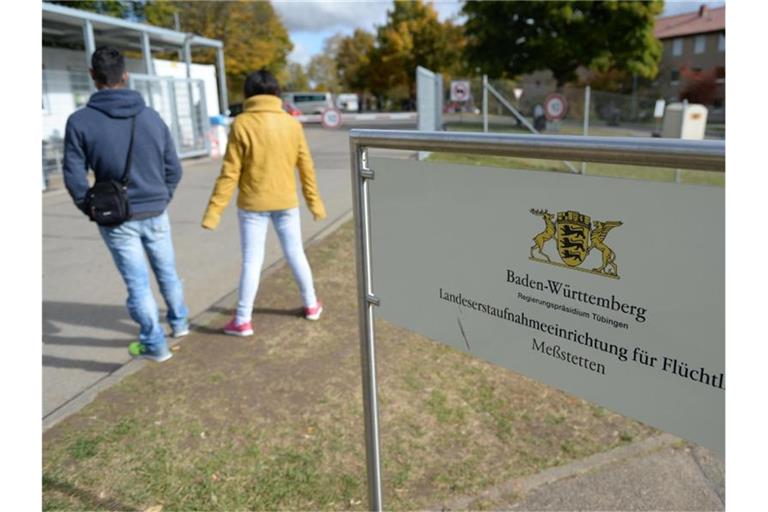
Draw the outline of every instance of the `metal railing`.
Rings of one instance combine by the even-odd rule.
[[[610,163],[625,165],[638,165],[725,172],[725,141],[696,141],[672,139],[660,139],[471,133],[461,132],[429,132],[394,130],[371,130],[355,129],[350,131],[352,187],[356,241],[361,363],[364,410],[369,510],[382,510],[380,447],[373,308],[379,304],[372,288],[371,266],[370,212],[368,182],[374,178],[374,171],[368,168],[368,148],[422,151],[438,151]]]

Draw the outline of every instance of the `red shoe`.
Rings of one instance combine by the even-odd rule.
[[[229,335],[240,336],[249,336],[253,335],[252,325],[250,321],[240,324],[236,324],[236,318],[232,318],[228,324],[223,328],[224,333]]]
[[[323,306],[322,302],[318,301],[314,307],[305,307],[304,309],[305,319],[309,320],[314,321],[319,319],[323,311]]]

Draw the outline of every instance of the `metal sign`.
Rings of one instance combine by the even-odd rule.
[[[377,158],[368,160],[366,148],[470,152],[534,158],[565,158],[603,162],[724,170],[724,142],[582,137],[561,137],[369,130],[354,130],[350,133],[356,229],[361,350],[370,510],[382,509],[377,392],[373,320],[375,311],[379,317],[469,353],[624,413],[724,453],[724,189],[704,186]]]
[[[471,96],[471,91],[470,82],[465,80],[456,80],[451,82],[450,91],[450,97],[451,101],[461,102],[468,101]]]
[[[519,100],[523,93],[524,92],[522,88],[514,88],[513,91],[514,96],[516,100]]]
[[[666,100],[660,99],[656,101],[654,111],[654,117],[658,119],[658,118],[662,118],[664,117],[665,105],[665,101]]]
[[[564,96],[556,93],[552,93],[546,97],[544,104],[544,112],[547,119],[551,121],[563,119],[567,113],[568,103]]]
[[[321,121],[323,128],[336,129],[340,127],[342,123],[342,116],[340,110],[329,108],[324,110],[321,116]]]

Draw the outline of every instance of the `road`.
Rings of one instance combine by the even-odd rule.
[[[45,194],[43,203],[43,419],[52,415],[86,390],[94,387],[129,361],[126,345],[136,339],[138,330],[126,311],[124,285],[95,226],[76,210],[67,194],[60,191]],[[184,161],[184,177],[169,208],[179,273],[183,282],[190,315],[194,317],[237,288],[240,262],[239,237],[234,199],[224,214],[219,228],[213,232],[202,230],[200,222],[220,166],[220,161],[207,159],[200,161]],[[349,143],[346,129],[333,131],[307,125],[306,133],[316,166],[320,191],[327,207],[328,219],[315,223],[302,200],[302,232],[306,240],[351,211],[351,197]],[[275,233],[270,228],[264,267],[279,260],[282,256]],[[373,126],[360,124],[356,127],[415,129],[415,123],[384,121]],[[155,297],[160,298],[155,286]]]

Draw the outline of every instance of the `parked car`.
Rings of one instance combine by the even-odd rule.
[[[303,115],[301,111],[297,106],[290,102],[284,100],[283,105],[283,109],[288,113],[295,117],[297,117],[301,115]]]
[[[310,115],[315,114],[321,114],[324,110],[334,107],[331,93],[327,92],[289,92],[281,94],[284,102],[288,102],[294,105],[304,114]]]
[[[287,101],[283,101],[283,110],[295,117],[302,115],[301,110],[293,104]],[[235,103],[229,105],[229,117],[235,117],[243,112],[243,103]]]

